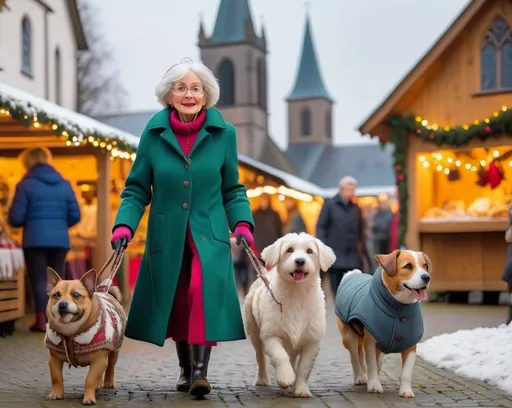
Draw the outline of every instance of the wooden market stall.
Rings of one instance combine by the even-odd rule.
[[[394,144],[394,164],[399,195],[400,227],[400,242],[410,248],[424,250],[432,259],[435,269],[431,287],[433,291],[464,292],[476,290],[497,294],[507,288],[501,277],[506,262],[507,245],[503,237],[508,225],[507,209],[512,197],[512,143],[512,111],[506,107],[512,104],[512,60],[504,55],[511,45],[512,3],[504,0],[473,0],[439,40],[362,125],[359,132]]]
[[[19,90],[0,83],[0,227],[6,224],[6,215],[14,194],[16,183],[23,177],[24,172],[19,155],[24,149],[37,146],[46,146],[53,154],[52,164],[71,183],[81,207],[82,221],[70,231],[72,246],[67,258],[67,278],[80,277],[89,266],[98,269],[105,263],[111,253],[110,239],[113,215],[117,208],[121,189],[138,143],[138,138]],[[21,317],[25,312],[24,294],[27,289],[24,266],[8,279],[0,277],[0,322]],[[9,229],[8,238],[20,245],[22,230]],[[122,289],[128,287],[121,278],[119,282]],[[84,263],[89,257],[91,262]]]

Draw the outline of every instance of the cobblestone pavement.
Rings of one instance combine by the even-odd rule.
[[[172,341],[162,348],[126,339],[117,367],[116,390],[100,390],[97,395],[98,407],[239,407],[243,406],[280,407],[400,408],[413,407],[512,407],[512,396],[508,396],[481,382],[464,379],[433,367],[418,358],[413,377],[415,400],[406,400],[398,397],[398,380],[400,372],[400,362],[397,356],[389,356],[385,362],[383,379],[384,395],[367,394],[364,387],[351,385],[352,377],[348,353],[343,349],[334,321],[332,305],[329,301],[328,310],[328,330],[318,359],[310,379],[310,387],[315,397],[307,400],[293,399],[274,384],[266,388],[252,386],[256,370],[252,348],[248,341],[220,344],[212,354],[210,377],[214,389],[206,401],[197,401],[188,396],[174,391],[174,382],[177,376],[177,361]],[[28,333],[25,322],[20,322],[14,336],[0,340],[0,408],[53,407],[66,408],[80,406],[86,369],[65,369],[65,401],[47,401],[46,397],[51,386],[47,366],[47,352],[43,345],[43,334]],[[426,304],[424,308],[427,332],[426,337],[463,328],[483,326],[495,326],[503,322],[507,311],[502,307],[495,307],[436,304]],[[270,368],[271,379],[274,374]]]

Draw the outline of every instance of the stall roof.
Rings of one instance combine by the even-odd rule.
[[[366,186],[362,187],[356,187],[356,196],[377,196],[381,194],[386,194],[393,197],[396,193],[396,186]],[[330,188],[324,190],[327,197],[332,197],[339,193],[339,188]]]
[[[132,151],[135,151],[139,141],[138,137],[105,124],[87,116],[65,108],[21,90],[12,87],[4,83],[0,83],[0,105],[2,109],[8,110],[13,118],[22,122],[27,122],[22,118],[25,114],[31,122],[34,116],[42,124],[54,124],[59,126],[59,129],[65,130],[69,133],[75,135],[81,135],[86,138],[91,135],[93,135],[118,141],[128,149]]]
[[[365,120],[359,127],[359,132],[363,135],[369,134],[372,137],[377,137],[388,140],[388,136],[383,136],[383,125],[391,114],[396,114],[395,110],[398,103],[404,99],[407,94],[414,90],[421,89],[427,83],[428,75],[432,75],[433,70],[436,68],[436,63],[449,51],[449,47],[455,42],[457,38],[464,35],[465,31],[472,28],[470,24],[478,14],[484,7],[489,7],[495,3],[495,1],[485,0],[471,0],[445,31],[427,52],[407,74],[401,81],[385,98],[381,103]]]
[[[269,174],[281,180],[287,186],[295,190],[324,198],[326,197],[326,191],[316,185],[291,174],[262,163],[245,155],[238,154],[239,162]]]

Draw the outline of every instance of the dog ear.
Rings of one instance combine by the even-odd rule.
[[[62,280],[61,278],[55,270],[50,267],[47,267],[46,271],[47,289],[47,293],[50,293],[57,284]]]
[[[327,272],[329,268],[333,265],[336,260],[336,256],[332,248],[326,245],[320,240],[317,238],[315,238],[315,242],[318,250],[320,267],[322,271]]]
[[[388,274],[388,275],[392,276],[396,273],[396,269],[397,259],[400,254],[400,250],[394,250],[392,253],[388,254],[380,254],[375,256],[375,258],[377,262]]]
[[[80,280],[84,286],[87,290],[90,296],[94,293],[96,286],[97,274],[95,269],[90,270],[84,274]]]
[[[427,264],[428,268],[428,272],[431,273],[432,273],[432,269],[433,265],[428,255],[424,252],[422,252],[424,258]]]
[[[265,263],[266,267],[271,269],[275,267],[279,262],[281,255],[281,247],[284,237],[281,237],[272,244],[264,248],[261,253],[261,257]]]

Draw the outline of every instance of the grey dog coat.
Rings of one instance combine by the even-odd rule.
[[[418,343],[422,339],[424,331],[423,320],[419,301],[412,304],[403,304],[397,301],[385,286],[382,280],[382,268],[378,267],[373,276],[361,273],[352,274],[343,278],[338,288],[335,301],[335,313],[341,319],[343,323],[351,325],[357,321],[363,324],[365,329],[376,339],[379,349],[384,353],[399,353]]]

